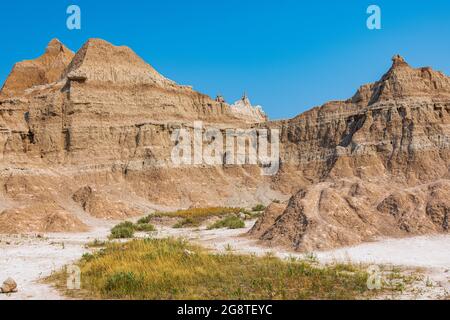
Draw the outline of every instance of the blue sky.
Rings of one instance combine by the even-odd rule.
[[[197,0],[186,1],[176,0],[155,1],[148,0],[107,1],[103,0],[41,1],[17,0],[0,3],[0,28],[2,35],[0,46],[0,83],[3,83],[15,62],[39,56],[51,38],[57,37],[75,52],[90,37],[102,38],[118,45],[128,45],[164,75],[182,84],[194,85],[194,89],[213,96],[220,92],[230,103],[238,99],[246,90],[254,104],[261,104],[271,118],[288,118],[329,100],[345,99],[353,95],[359,85],[378,80],[390,65],[390,57],[399,52],[412,66],[430,66],[450,75],[450,0],[417,1],[361,0],[298,1],[230,0],[225,1]],[[80,5],[82,12],[82,31],[69,31],[66,27],[66,9],[71,4]],[[366,9],[371,4],[380,5],[382,12],[382,30],[368,30],[366,26]]]

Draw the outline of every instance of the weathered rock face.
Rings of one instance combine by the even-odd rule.
[[[105,192],[98,192],[94,189],[88,186],[86,186],[78,190],[72,197],[75,202],[82,206],[83,210],[96,218],[117,219],[124,219],[135,216],[141,216],[145,213],[137,208],[131,208],[124,204],[121,200],[111,196]]]
[[[192,129],[194,121],[204,121],[205,127],[232,128],[246,128],[261,119],[251,114],[240,114],[224,102],[215,101],[187,86],[180,86],[162,76],[126,47],[116,47],[102,40],[91,39],[70,59],[61,59],[68,50],[61,45],[58,54],[54,54],[55,41],[51,42],[44,57],[23,64],[38,66],[40,73],[60,73],[55,77],[46,76],[44,81],[21,82],[22,73],[12,72],[3,89],[0,101],[0,182],[3,186],[0,220],[0,232],[54,231],[59,228],[68,231],[78,231],[86,227],[79,219],[86,213],[98,218],[124,218],[145,213],[157,205],[180,207],[208,205],[243,205],[266,201],[274,197],[267,184],[260,186],[259,168],[250,166],[225,168],[221,166],[206,168],[202,165],[173,168],[171,154],[175,142],[171,140],[173,131],[181,127]],[[67,212],[75,218],[65,224],[46,224],[50,214],[67,217]],[[80,194],[85,188],[92,188],[92,193]],[[16,218],[24,222],[14,225],[10,222]],[[35,212],[32,220],[29,215]]]
[[[450,78],[429,68],[413,69],[401,57],[397,56],[393,60],[393,66],[379,82],[361,87],[352,99],[341,102],[332,102],[287,121],[268,124],[282,128],[283,167],[274,184],[285,191],[295,193],[284,213],[264,232],[250,231],[262,239],[277,244],[288,245],[300,250],[327,249],[338,246],[354,244],[383,236],[448,232],[449,189],[450,131]],[[290,176],[292,172],[307,180],[300,184],[293,182]],[[302,191],[296,192],[300,186]]]
[[[252,107],[247,98],[230,107],[222,98],[216,100],[165,78],[126,47],[116,47],[102,40],[91,39],[71,59],[68,50],[52,41],[42,62],[27,62],[36,67],[32,70],[13,71],[1,92],[0,107],[0,183],[3,187],[0,196],[0,232],[77,231],[85,229],[84,217],[89,215],[98,218],[125,218],[146,213],[157,206],[179,207],[202,206],[245,206],[293,196],[286,208],[273,204],[251,232],[256,237],[272,243],[290,246],[300,250],[324,249],[361,242],[382,236],[400,236],[448,231],[449,167],[450,79],[444,75],[429,68],[414,69],[398,56],[394,57],[392,67],[379,82],[362,86],[350,100],[331,102],[286,121],[268,121],[260,110]],[[281,168],[277,175],[265,177],[256,165],[190,165],[175,167],[170,160],[175,143],[171,137],[177,128],[192,129],[193,121],[203,121],[206,127],[212,126],[220,129],[275,128],[280,130]],[[32,80],[37,67],[43,80],[21,81],[28,71]]]

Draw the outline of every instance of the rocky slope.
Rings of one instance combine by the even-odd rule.
[[[376,83],[363,86],[348,101],[334,101],[285,121],[268,121],[261,110],[252,106],[247,97],[231,106],[221,98],[213,99],[186,86],[181,86],[164,77],[127,47],[117,47],[100,39],[91,39],[74,55],[57,41],[52,41],[43,57],[16,65],[0,93],[0,232],[65,231],[84,230],[86,217],[121,219],[143,214],[158,205],[175,208],[195,206],[246,206],[291,198],[285,205],[273,204],[250,233],[266,243],[287,246],[300,250],[322,249],[361,242],[384,236],[448,232],[448,216],[450,211],[449,152],[450,81],[448,77],[429,68],[412,69],[400,56],[394,57],[391,69]],[[258,165],[209,165],[203,164],[176,166],[171,162],[171,153],[176,143],[172,138],[177,129],[193,130],[194,121],[201,120],[206,128],[232,129],[267,128],[280,129],[280,171],[274,176],[263,176]]]

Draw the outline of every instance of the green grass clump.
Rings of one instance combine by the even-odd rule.
[[[111,233],[109,237],[109,239],[126,239],[133,238],[135,232],[151,232],[156,231],[156,229],[152,224],[148,223],[140,223],[134,224],[131,222],[127,221],[121,223],[117,225],[111,229]]]
[[[199,221],[192,218],[185,218],[178,222],[172,227],[177,229],[181,228],[192,227],[197,227],[201,224],[200,223]]]
[[[137,276],[132,272],[117,272],[107,277],[104,286],[102,290],[106,294],[120,297],[121,296],[125,296],[137,291],[143,288],[143,283],[142,278]]]
[[[221,217],[226,216],[232,214],[238,214],[242,209],[238,208],[218,207],[211,207],[207,208],[195,208],[184,210],[180,210],[172,212],[159,212],[155,213],[154,217],[164,217],[177,218],[182,219],[174,225],[174,228],[197,227],[203,223],[206,220],[212,217]]]
[[[156,229],[154,225],[147,223],[139,223],[134,225],[135,231],[144,232],[152,232],[156,231]]]
[[[142,218],[137,221],[137,224],[149,224],[151,221],[152,216],[150,215],[147,216]]]
[[[300,299],[345,299],[364,298],[374,294],[367,287],[368,273],[357,268],[350,272],[342,272],[342,265],[337,270],[333,265],[317,266],[303,260],[281,260],[272,256],[260,257],[248,255],[236,255],[230,252],[222,254],[214,254],[182,241],[171,239],[145,239],[122,243],[108,243],[106,248],[100,253],[95,253],[93,258],[83,259],[78,263],[83,281],[83,292],[67,292],[68,295],[75,295],[79,298],[94,299],[147,299],[156,300],[205,299],[209,300],[222,299],[255,299],[262,300],[285,299],[291,300]],[[58,288],[65,289],[67,274],[62,271],[51,276],[49,280],[54,282]]]
[[[133,223],[127,221],[117,225],[111,229],[111,233],[109,237],[111,239],[124,239],[133,238],[135,231],[135,229]]]
[[[263,211],[266,209],[266,206],[262,205],[263,204],[260,204],[256,205],[256,206],[252,208],[252,211],[256,212]]]
[[[246,227],[244,221],[239,218],[235,216],[229,216],[215,223],[208,227],[208,229],[219,229],[223,228],[234,229],[238,229]]]

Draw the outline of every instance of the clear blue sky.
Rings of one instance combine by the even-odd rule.
[[[263,105],[270,118],[285,118],[294,116],[312,107],[333,99],[345,99],[353,95],[359,85],[377,80],[390,67],[390,58],[396,53],[401,53],[412,66],[430,66],[450,75],[450,0],[417,1],[387,0],[272,1],[256,0],[194,0],[190,1],[174,0],[129,0],[125,1],[85,0],[1,1],[0,8],[0,81],[2,85],[14,62],[39,56],[50,39],[56,37],[76,52],[89,37],[102,38],[118,45],[128,45],[164,75],[180,83],[193,85],[195,89],[213,96],[220,91],[230,103],[239,98],[245,89],[254,103]],[[78,4],[82,11],[82,31],[69,31],[66,27],[66,10],[69,4]],[[366,9],[371,4],[378,4],[382,10],[382,30],[371,31],[366,28]]]

